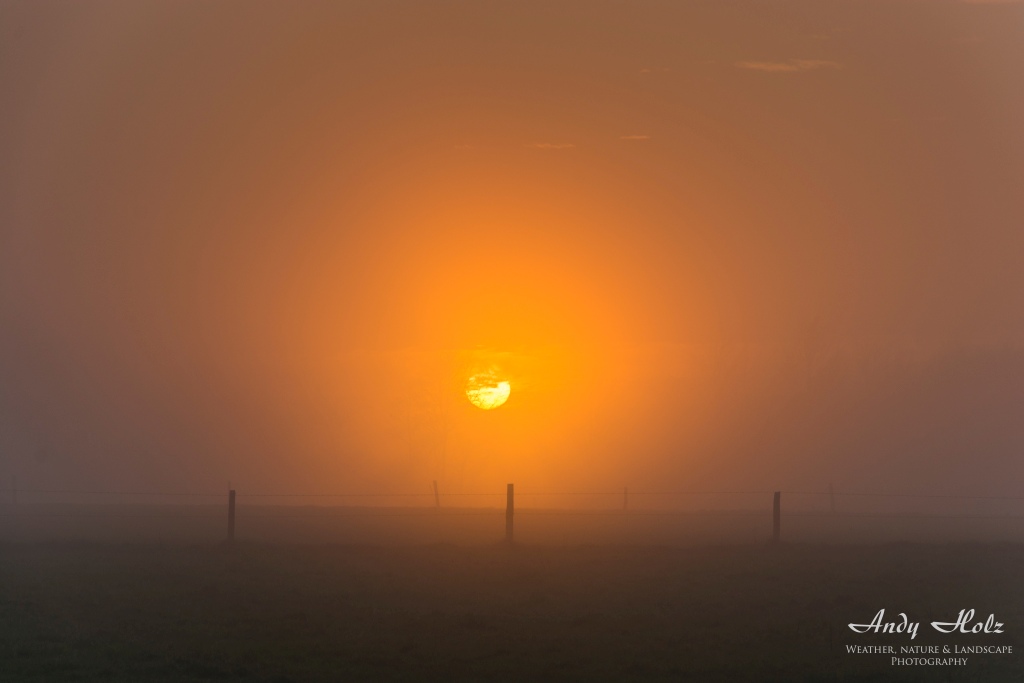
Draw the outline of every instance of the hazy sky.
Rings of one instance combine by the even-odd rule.
[[[1020,492],[1024,430],[1024,3],[876,0],[605,2],[0,2],[0,472],[33,484],[219,489],[227,481],[264,490],[420,490],[436,478],[452,489],[496,488],[513,479],[535,487],[778,486]],[[461,394],[468,373],[496,364],[512,379],[512,398],[498,411],[478,411]]]

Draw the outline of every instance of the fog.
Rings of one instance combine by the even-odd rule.
[[[0,2],[0,482],[15,476],[23,488],[215,491],[380,492],[501,490],[507,480],[537,491],[777,489],[1019,495],[1024,447],[1024,99],[1024,4],[1011,2],[530,2],[513,3]],[[496,365],[513,389],[506,406],[481,412],[462,393],[469,374]]]

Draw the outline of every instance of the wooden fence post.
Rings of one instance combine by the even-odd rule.
[[[510,482],[507,486],[506,528],[506,542],[511,544],[513,541],[513,526],[514,504],[514,485]]]
[[[228,505],[228,543],[233,543],[235,536],[235,511],[236,493],[234,489],[229,490]]]
[[[17,484],[17,477],[12,475],[12,502],[16,505],[18,501],[17,496],[18,489]]]
[[[774,493],[773,508],[773,542],[777,543],[780,542],[781,530],[781,504],[780,500],[781,496],[781,492],[777,491]]]
[[[628,487],[624,487],[623,492],[623,511],[626,511],[628,506]]]
[[[829,485],[830,504],[831,512],[834,515],[836,512],[835,497],[833,485],[831,482]]]
[[[440,510],[440,502],[439,497],[438,484],[435,479],[433,482],[433,489],[435,501],[435,509]]]

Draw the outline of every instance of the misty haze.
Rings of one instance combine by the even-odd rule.
[[[1024,672],[1018,655],[910,665],[845,652],[845,644],[894,645],[882,635],[857,637],[846,624],[915,609],[921,622],[973,608],[1008,625],[976,642],[1016,645],[1024,604],[1017,582],[1024,518],[1024,3],[1013,0],[701,0],[465,2],[0,1],[0,644],[0,680],[682,680],[1010,680]]]

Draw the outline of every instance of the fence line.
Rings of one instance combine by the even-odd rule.
[[[789,495],[844,497],[872,497],[920,499],[982,500],[1024,500],[1024,495],[987,495],[877,492],[807,491],[779,489],[782,494]],[[251,492],[237,491],[240,498],[434,498],[435,492],[401,492],[389,493],[381,492],[330,492],[319,493],[297,492]],[[184,492],[51,489],[33,489],[17,488],[18,494],[48,494],[77,496],[98,495],[156,497],[222,498],[227,492]],[[678,490],[646,491],[629,489],[629,496],[702,496],[725,495],[771,495],[775,490]],[[518,491],[519,496],[606,496],[623,497],[624,491],[620,489],[612,491]],[[500,497],[506,495],[499,491],[484,492],[440,492],[440,497]]]
[[[169,497],[204,497],[219,498],[223,497],[224,493],[176,492],[141,491],[101,491],[58,489],[27,489],[21,488],[16,491],[21,494],[50,494],[73,495],[119,495],[132,496]]]
[[[434,481],[426,492],[238,492],[234,489],[219,493],[191,491],[87,490],[51,488],[13,488],[8,505],[0,505],[0,519],[58,518],[113,519],[117,518],[223,520],[222,512],[199,511],[203,508],[220,507],[227,497],[227,541],[234,540],[236,498],[248,503],[242,507],[241,520],[308,520],[335,521],[352,518],[461,518],[497,517],[504,510],[490,502],[504,495],[499,491],[472,491],[442,492]],[[836,500],[845,498],[960,501],[1024,501],[1024,495],[993,495],[856,491],[839,492],[831,484],[828,490],[629,490],[519,490],[520,506],[513,505],[513,485],[509,484],[505,493],[506,541],[513,542],[514,517],[539,518],[565,517],[592,518],[732,518],[771,519],[771,541],[781,542],[784,519],[885,520],[999,520],[1016,523],[1024,517],[1017,505],[998,514],[988,505],[973,506],[975,511],[945,504],[920,505],[918,510],[899,510],[907,505],[883,505],[882,511],[862,505],[837,511]],[[523,497],[530,501],[558,498],[597,498],[603,501],[594,507],[522,507]],[[829,497],[829,510],[791,504],[793,496]],[[765,496],[754,504],[734,499],[717,510],[712,502],[699,499],[717,496]],[[684,506],[660,507],[654,502],[673,498],[687,500]],[[120,502],[76,500],[88,496],[128,497]],[[196,500],[197,506],[166,502],[160,499]],[[603,499],[621,500],[621,507],[607,507]],[[60,501],[46,500],[45,495],[71,498]],[[316,504],[327,499],[338,500],[336,504]],[[442,505],[457,499],[465,504]],[[170,510],[158,512],[160,505],[167,505]],[[950,509],[965,509],[960,513],[951,513]],[[416,501],[408,505],[397,501]],[[33,501],[32,495],[45,498]]]
[[[989,500],[1024,500],[1024,496],[992,496],[949,494],[903,493],[862,492],[796,491],[785,491],[781,492],[791,495],[817,495],[843,497],[841,496],[864,497],[920,498],[933,499]]]
[[[853,518],[916,519],[994,519],[1005,520],[1024,519],[1024,515],[1008,514],[973,515],[969,514],[883,513],[822,513],[797,511],[785,513],[787,518]],[[0,513],[0,518],[62,517],[73,518],[151,518],[174,519],[221,519],[222,514],[142,513],[126,513],[108,511],[104,512],[69,513],[45,512],[17,513]],[[280,518],[307,519],[336,519],[350,517],[433,517],[432,508],[416,508],[407,512],[400,512],[389,509],[385,512],[367,512],[363,511],[328,514],[318,514],[247,512],[249,519],[276,519]],[[767,513],[760,511],[712,511],[704,510],[696,511],[642,510],[625,513],[629,517],[657,516],[666,517],[748,517],[767,518]],[[621,517],[625,514],[619,509],[595,510],[553,510],[522,508],[515,511],[516,515],[533,516],[606,516]],[[441,514],[454,517],[461,516],[497,516],[503,514],[504,509],[494,508],[483,510],[450,508],[442,510]]]

